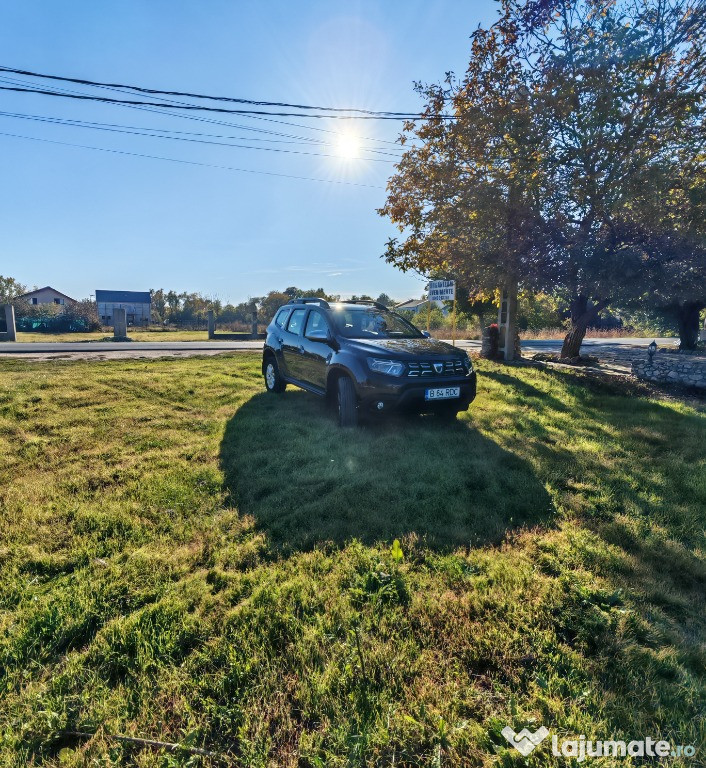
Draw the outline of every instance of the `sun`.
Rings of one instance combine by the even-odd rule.
[[[342,158],[348,160],[357,159],[360,155],[360,141],[358,136],[353,132],[349,130],[344,133],[340,133],[336,140],[336,153]]]

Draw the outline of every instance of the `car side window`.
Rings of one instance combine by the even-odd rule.
[[[306,325],[305,336],[309,336],[312,331],[323,331],[327,333],[329,332],[328,322],[321,312],[316,310],[312,310],[309,315]]]
[[[305,309],[297,309],[292,312],[287,329],[291,333],[296,334],[300,334],[306,311]]]
[[[283,329],[285,328],[287,318],[289,314],[290,309],[281,309],[277,314],[275,318],[275,325]]]

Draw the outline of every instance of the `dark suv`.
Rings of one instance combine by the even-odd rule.
[[[446,343],[430,338],[406,320],[379,303],[368,301],[346,301],[331,304],[319,298],[295,298],[277,311],[267,330],[262,367],[267,390],[274,393],[284,392],[287,382],[324,397],[337,405],[340,426],[355,426],[360,415],[383,414],[396,411],[434,412],[452,418],[461,410],[466,410],[476,395],[476,375],[467,353]]]

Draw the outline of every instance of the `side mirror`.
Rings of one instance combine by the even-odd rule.
[[[431,334],[427,331],[423,330],[422,333],[425,338],[431,338]]]
[[[329,336],[326,330],[322,329],[316,329],[309,332],[306,336],[308,340],[327,343],[329,340]]]

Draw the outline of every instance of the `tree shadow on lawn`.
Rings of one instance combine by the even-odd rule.
[[[706,584],[706,566],[703,555],[706,490],[703,442],[706,435],[706,418],[703,412],[649,399],[632,382],[595,380],[581,373],[547,370],[536,378],[537,387],[497,371],[483,371],[485,379],[503,387],[504,397],[512,399],[512,428],[499,437],[502,447],[531,462],[540,478],[545,478],[559,506],[582,527],[627,557],[613,576],[625,580],[632,571],[634,585],[647,594],[665,593],[659,599],[672,604],[666,593],[692,595],[703,606],[703,591]],[[541,389],[559,383],[570,398],[571,407],[551,402],[558,399]]]
[[[569,410],[569,406],[558,398],[541,389],[538,388],[516,376],[511,375],[495,370],[482,370],[482,376],[492,380],[506,387],[512,388],[520,396],[527,399],[532,399],[532,403],[535,407],[550,408],[553,410],[565,412]]]
[[[528,463],[481,434],[465,415],[450,424],[432,416],[412,416],[371,423],[354,430],[341,430],[322,400],[302,391],[288,391],[280,396],[258,394],[244,404],[227,424],[221,447],[221,464],[232,501],[242,514],[253,515],[259,528],[267,532],[274,545],[285,551],[329,541],[342,544],[354,537],[368,544],[415,533],[436,549],[446,550],[459,546],[477,546],[500,541],[508,529],[550,521],[555,511],[548,493]]]

